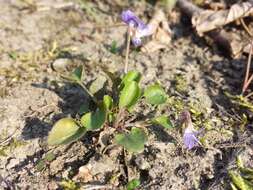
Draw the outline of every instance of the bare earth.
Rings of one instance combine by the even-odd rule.
[[[92,179],[88,181],[99,184],[114,185],[113,189],[121,189],[130,179],[141,178],[141,189],[224,189],[228,188],[228,181],[227,171],[235,165],[235,157],[240,153],[247,166],[253,167],[252,132],[251,126],[241,131],[240,112],[224,94],[225,91],[239,95],[244,73],[245,60],[230,60],[225,58],[217,51],[207,46],[203,40],[193,34],[189,25],[182,23],[170,24],[173,32],[172,44],[166,49],[150,54],[145,54],[135,50],[131,51],[129,60],[130,69],[136,69],[143,74],[142,85],[158,81],[164,86],[171,100],[170,104],[166,106],[165,111],[175,123],[181,110],[185,108],[190,108],[201,113],[192,116],[196,127],[206,129],[205,136],[206,148],[198,148],[193,151],[188,151],[180,144],[175,144],[174,137],[178,142],[182,142],[182,135],[180,130],[166,130],[155,125],[149,128],[149,140],[145,147],[144,152],[136,155],[127,154],[124,159],[117,149],[105,153],[101,151],[101,146],[93,145],[94,138],[98,138],[98,134],[87,133],[80,141],[64,146],[54,148],[47,146],[46,141],[48,133],[56,120],[66,116],[75,116],[82,104],[87,104],[88,99],[79,88],[70,84],[63,83],[59,73],[70,71],[77,65],[85,65],[85,81],[87,85],[99,75],[107,76],[99,66],[105,66],[112,70],[122,71],[124,62],[124,47],[126,27],[112,27],[96,29],[91,28],[96,25],[113,24],[120,21],[119,16],[122,10],[129,7],[146,20],[145,14],[152,15],[152,6],[144,1],[134,1],[130,4],[111,1],[99,1],[92,3],[79,3],[83,1],[45,0],[34,1],[37,6],[16,0],[0,0],[0,144],[0,187],[10,189],[58,189],[62,181],[68,179],[81,184],[86,183],[85,179],[77,177],[78,169],[82,166],[91,166]],[[38,169],[38,164],[49,152],[53,152],[56,156],[52,161],[48,162],[42,170]],[[109,48],[113,40],[121,50],[116,54],[110,53]],[[242,148],[242,142],[247,142]]]

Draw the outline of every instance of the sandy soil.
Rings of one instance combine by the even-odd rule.
[[[245,163],[250,166],[253,162],[252,142],[252,129],[246,125],[244,129],[240,129],[242,111],[232,104],[224,92],[239,94],[244,75],[245,59],[235,60],[228,59],[221,55],[218,51],[207,46],[205,42],[194,34],[189,25],[183,21],[176,23],[169,23],[173,33],[172,43],[165,49],[148,55],[132,49],[129,59],[130,69],[136,69],[143,74],[142,84],[146,85],[151,82],[159,81],[165,88],[172,102],[163,109],[171,118],[175,122],[181,110],[187,108],[199,111],[201,115],[192,115],[196,127],[205,129],[205,140],[208,148],[198,148],[193,151],[186,151],[181,144],[175,144],[174,137],[177,141],[182,142],[182,135],[180,130],[166,130],[155,125],[149,128],[149,140],[145,147],[144,152],[136,155],[126,154],[123,159],[121,151],[117,149],[103,153],[100,145],[94,145],[93,141],[100,136],[96,133],[88,133],[79,141],[69,145],[53,148],[47,146],[46,141],[47,136],[53,124],[58,119],[67,116],[75,116],[81,104],[86,104],[89,100],[78,87],[63,82],[59,74],[72,70],[76,65],[84,65],[85,71],[85,81],[87,85],[99,75],[106,76],[99,65],[105,66],[112,70],[122,72],[124,59],[124,47],[126,27],[115,27],[95,29],[90,28],[96,25],[112,24],[118,22],[120,13],[124,9],[129,7],[146,20],[152,13],[153,9],[152,5],[141,1],[134,1],[130,3],[116,3],[119,1],[94,1],[94,3],[80,3],[83,1],[63,1],[37,0],[35,5],[16,0],[1,0],[0,17],[0,155],[0,183],[3,189],[51,189],[58,189],[63,180],[69,179],[82,185],[88,181],[100,185],[108,185],[106,189],[116,189],[123,188],[130,179],[141,178],[141,189],[228,189],[228,180],[227,171],[235,165],[235,157],[240,153]],[[78,171],[81,166],[90,167],[92,176],[89,181],[86,176],[78,177]],[[38,163],[49,154],[53,153],[55,157],[39,169]],[[117,42],[120,51],[114,55],[108,50],[113,41]],[[244,146],[234,146],[246,142]],[[247,112],[251,118],[252,113]]]

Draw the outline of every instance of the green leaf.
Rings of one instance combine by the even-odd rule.
[[[44,170],[46,166],[46,163],[43,159],[39,161],[36,165],[37,166],[35,166],[38,171],[40,171]]]
[[[240,171],[243,175],[251,177],[253,180],[253,169],[252,168],[248,168],[242,167],[241,166]]]
[[[114,39],[111,44],[110,51],[111,53],[116,54],[118,52],[117,43]]]
[[[145,97],[147,102],[153,105],[157,105],[165,103],[166,99],[167,101],[167,96],[164,90],[160,85],[156,84],[155,84],[153,85],[152,85],[146,88],[145,92],[144,93],[144,97]]]
[[[240,156],[237,156],[236,159],[236,163],[238,167],[239,168],[243,168],[244,166],[243,162],[242,161]]]
[[[232,183],[230,183],[231,189],[234,190],[238,190],[234,184]]]
[[[39,171],[42,171],[44,168],[45,170],[45,168],[47,164],[47,162],[52,162],[56,157],[56,155],[54,153],[50,152],[51,153],[47,153],[44,158],[39,161],[36,165],[36,169]]]
[[[120,94],[119,103],[119,107],[122,108],[124,107],[129,109],[134,105],[136,104],[138,100],[141,96],[141,90],[138,85],[138,83],[134,81],[129,81],[131,82],[126,83],[125,87],[123,89]]]
[[[78,184],[71,180],[64,180],[59,183],[61,187],[61,189],[68,190],[80,190],[80,186],[79,188]]]
[[[89,131],[95,130],[101,128],[103,125],[106,119],[106,112],[104,108],[99,108],[94,112],[90,112],[86,114],[81,117],[81,124]]]
[[[173,126],[171,122],[167,116],[162,115],[162,116],[157,117],[153,119],[152,118],[152,123],[155,124],[162,126],[165,128],[169,128],[167,129],[173,128]]]
[[[63,118],[56,122],[53,127],[49,134],[48,139],[48,144],[51,145],[55,145],[66,144],[77,140],[82,136],[84,135],[85,131],[85,129],[77,125],[74,119],[70,118]]]
[[[105,77],[101,75],[99,75],[92,83],[89,88],[89,93],[90,91],[93,95],[100,91],[102,89],[103,89],[105,84],[107,80],[106,77]]]
[[[126,73],[122,79],[122,84],[126,85],[128,82],[134,81],[138,83],[139,83],[139,82],[141,78],[141,74],[137,71],[129,71],[127,74]]]
[[[77,67],[74,71],[71,76],[73,79],[74,80],[80,82],[82,81],[83,77],[83,66],[78,66],[80,67]]]
[[[56,155],[54,153],[50,152],[46,154],[44,158],[45,161],[49,162],[53,161],[56,157]]]
[[[7,156],[8,156],[4,148],[1,148],[0,151],[0,156],[6,157]]]
[[[129,181],[127,185],[127,190],[135,190],[139,185],[140,187],[140,180],[136,179],[132,179],[134,180]]]
[[[133,152],[140,152],[144,149],[144,145],[147,140],[147,136],[145,132],[142,129],[133,127],[131,130],[132,131],[128,134],[120,133],[116,135],[115,134],[115,139],[116,143],[126,148],[128,151]]]
[[[241,190],[251,190],[253,189],[250,183],[246,180],[242,178],[242,176],[237,173],[233,171],[229,171],[229,175],[232,181],[235,185],[235,186]]]
[[[18,56],[17,53],[18,52],[13,51],[12,52],[8,52],[9,57],[14,60],[16,61]]]
[[[80,115],[84,115],[83,114],[88,112],[89,110],[89,105],[87,104],[82,104],[79,109],[78,112]]]
[[[104,106],[107,110],[111,110],[113,106],[113,100],[109,95],[105,95],[103,98],[103,102]]]

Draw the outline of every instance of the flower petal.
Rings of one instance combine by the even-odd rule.
[[[187,131],[187,128],[186,130],[183,137],[184,144],[189,150],[193,148],[194,147],[198,146],[199,144],[199,142],[196,136],[197,134],[197,132],[191,132]]]
[[[133,42],[134,46],[138,47],[139,46],[142,44],[141,38],[133,37],[132,40],[132,44]]]
[[[125,10],[127,11],[123,11],[121,15],[121,17],[122,21],[131,26],[139,28],[145,28],[146,25],[131,11],[129,10]]]
[[[141,38],[142,37],[148,36],[153,34],[153,30],[151,25],[147,25],[143,28],[137,28],[135,35],[135,37]]]

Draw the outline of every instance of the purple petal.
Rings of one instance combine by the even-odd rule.
[[[121,15],[121,17],[122,21],[131,26],[139,28],[145,28],[146,25],[131,11],[129,10],[125,10],[127,11],[123,11]]]
[[[141,39],[142,38],[138,38],[134,37],[132,39],[132,44],[133,42],[134,46],[138,47],[139,46],[142,44]]]
[[[189,150],[193,148],[194,147],[198,146],[199,144],[199,142],[196,136],[197,134],[197,132],[190,131],[186,129],[186,130],[183,137],[184,144]]]
[[[152,26],[151,25],[147,25],[143,28],[137,28],[136,35],[136,37],[140,37],[139,38],[147,36],[152,35],[153,31]]]

